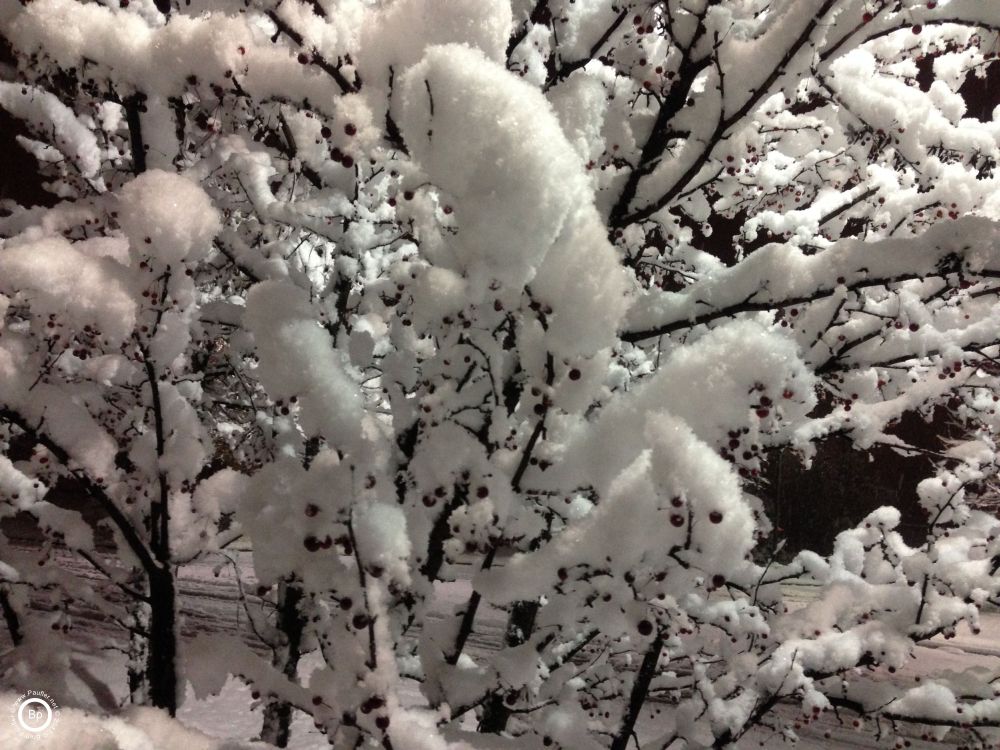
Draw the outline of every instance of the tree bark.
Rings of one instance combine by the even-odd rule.
[[[21,629],[19,616],[10,601],[6,589],[0,588],[0,609],[2,613],[12,640],[13,645],[17,646],[21,643],[23,636]]]
[[[536,601],[519,601],[513,605],[506,630],[505,641],[507,647],[515,647],[526,642],[532,633],[540,604]],[[489,697],[484,705],[483,716],[478,728],[481,733],[499,733],[505,730],[511,712],[505,702],[503,695],[495,692]]]
[[[177,673],[176,596],[175,581],[169,568],[155,570],[149,574],[151,608],[146,676],[149,684],[149,698],[151,705],[167,710],[172,717],[177,712]]]
[[[148,633],[150,625],[150,606],[144,601],[135,601],[130,603],[129,607],[132,617],[132,623],[137,629],[130,633],[127,655],[128,656],[127,673],[130,701],[133,705],[149,705],[149,687],[146,664],[148,660],[149,648],[149,638],[143,633]]]
[[[302,591],[294,582],[280,581],[278,592],[278,628],[285,638],[285,643],[274,650],[273,665],[281,669],[282,673],[292,682],[297,682],[302,638],[305,621],[298,609],[302,598]],[[260,739],[282,749],[289,743],[292,712],[292,706],[287,702],[276,700],[270,700],[265,709]]]
[[[663,644],[662,638],[657,636],[646,653],[634,681],[627,708],[617,735],[612,743],[610,750],[626,750],[634,732],[634,728],[647,696],[650,684],[655,674]]]

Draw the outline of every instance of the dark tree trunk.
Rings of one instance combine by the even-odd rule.
[[[177,653],[176,630],[176,597],[175,582],[170,569],[158,569],[149,575],[151,606],[148,653],[146,675],[149,686],[149,700],[152,706],[166,709],[172,717],[177,712],[177,674],[176,663]]]
[[[301,654],[301,643],[305,622],[299,610],[299,605],[302,599],[302,591],[296,584],[283,581],[279,583],[278,598],[278,627],[286,639],[285,643],[274,650],[273,665],[281,670],[290,681],[297,682],[298,666]],[[288,702],[270,700],[265,709],[261,733],[261,740],[281,748],[286,747],[290,738],[290,730],[292,714],[292,707]]]
[[[149,705],[149,686],[147,676],[147,668],[149,645],[148,637],[144,633],[149,633],[150,621],[150,608],[148,604],[142,601],[131,602],[132,623],[136,629],[130,635],[127,653],[128,658],[127,669],[127,676],[130,698],[130,702],[135,705]]]
[[[10,601],[6,590],[0,588],[0,610],[1,610],[13,643],[16,646],[20,644],[23,638],[21,630],[19,616]]]
[[[538,601],[519,601],[513,605],[509,619],[505,636],[505,642],[508,647],[515,647],[526,642],[532,633],[539,607]],[[505,730],[511,712],[505,702],[505,696],[494,692],[486,701],[482,718],[479,727],[479,731],[485,733],[499,733]]]
[[[634,728],[642,708],[646,700],[650,684],[655,675],[663,644],[663,639],[657,636],[646,653],[634,681],[628,704],[618,733],[611,745],[610,750],[626,750],[634,732]]]

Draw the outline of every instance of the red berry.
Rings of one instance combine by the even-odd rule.
[[[718,511],[712,511],[709,515],[709,519],[712,523],[717,524],[721,523],[723,519],[723,514]]]
[[[869,12],[865,12],[862,17],[862,19],[864,23],[868,23],[873,20],[873,15]]]
[[[911,29],[912,33],[916,35],[920,34],[922,31],[922,26],[918,24],[914,25]]]
[[[653,624],[647,620],[641,620],[637,625],[637,629],[640,634],[644,636],[648,636],[652,634],[653,630]]]
[[[685,520],[683,516],[679,514],[672,514],[670,518],[671,524],[676,527],[680,527],[684,525]]]
[[[712,583],[713,587],[717,588],[722,588],[726,583],[726,578],[720,574],[715,574],[712,579]]]
[[[318,506],[311,503],[307,504],[304,511],[306,516],[310,517],[314,517],[318,514],[319,510]]]
[[[344,132],[349,136],[353,136],[357,134],[357,129],[355,125],[351,123],[347,123],[344,127]]]
[[[581,370],[574,368],[569,371],[568,375],[569,379],[575,381],[580,379],[581,375]]]
[[[310,61],[310,56],[305,53],[299,53],[297,57],[299,63],[306,66]]]

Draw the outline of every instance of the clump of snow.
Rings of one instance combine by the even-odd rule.
[[[96,137],[55,95],[33,86],[0,81],[0,105],[14,116],[27,122],[46,135],[51,134],[52,144],[74,159],[81,173],[101,192],[106,188],[100,178],[101,156]]]
[[[262,750],[267,746],[261,743],[217,739],[187,727],[160,710],[138,707],[129,708],[119,715],[103,716],[76,708],[60,706],[56,711],[52,726],[41,732],[30,734],[20,729],[12,718],[0,723],[0,745],[6,750],[125,750],[174,750],[179,747],[188,750]],[[0,697],[0,711],[5,717],[13,715],[18,695],[4,692]]]
[[[167,266],[189,258],[197,260],[207,254],[211,240],[220,228],[220,218],[209,197],[201,187],[186,178],[160,170],[150,170],[132,180],[121,189],[119,196],[119,222],[131,242],[134,254],[141,257],[149,254]]]
[[[259,374],[262,382],[275,399],[295,399],[301,402],[300,422],[309,434],[321,435],[336,445],[351,450],[356,454],[378,438],[378,428],[366,414],[359,389],[350,372],[350,365],[345,354],[335,348],[329,334],[318,325],[306,292],[290,284],[281,282],[264,282],[251,289],[247,302],[246,323],[257,342],[260,360]]]
[[[33,311],[42,318],[50,314],[67,316],[75,325],[94,324],[111,340],[122,341],[129,336],[135,325],[136,305],[132,291],[133,280],[130,272],[112,260],[83,253],[62,237],[47,236],[36,239],[24,239],[9,243],[0,250],[0,291],[12,298],[18,295],[31,302]]]
[[[375,567],[383,569],[391,578],[405,584],[409,584],[408,559],[410,555],[410,541],[407,533],[405,513],[397,505],[378,502],[372,502],[355,509],[353,515],[353,529],[358,547],[357,552],[362,564],[369,568]]]

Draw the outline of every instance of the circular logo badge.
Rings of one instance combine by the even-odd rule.
[[[58,712],[58,705],[49,695],[42,691],[29,690],[19,697],[13,708],[13,721],[16,727],[28,737],[37,737],[51,729],[57,718]]]

